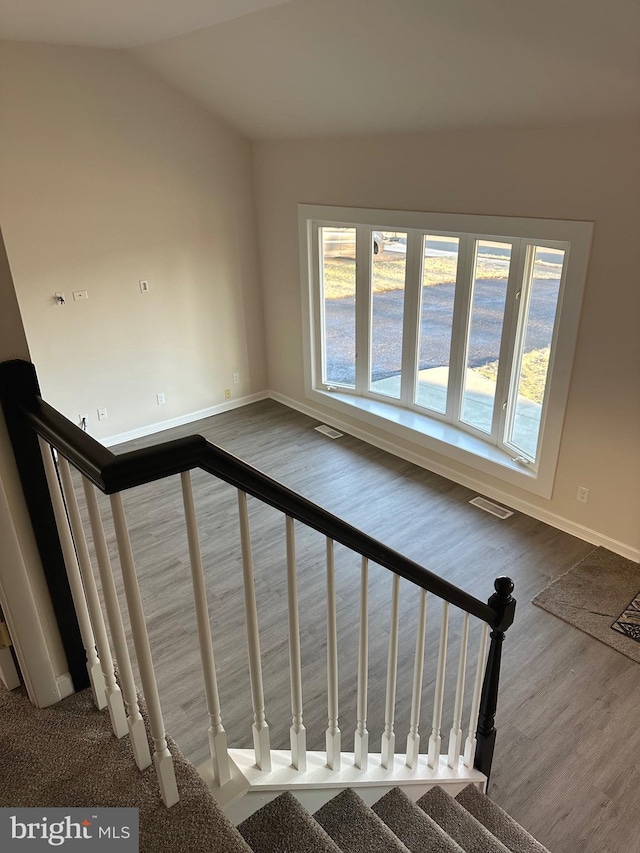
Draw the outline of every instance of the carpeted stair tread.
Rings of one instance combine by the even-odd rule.
[[[459,803],[439,786],[435,786],[417,801],[417,805],[430,815],[463,849],[467,853],[510,853],[507,847],[501,842]]]
[[[456,800],[471,814],[478,820],[513,853],[550,853],[547,849],[534,838],[499,806],[482,793],[473,785],[469,785],[458,794]]]
[[[395,788],[373,805],[372,809],[396,835],[412,853],[463,853],[463,849],[422,809],[415,804],[400,788]]]
[[[361,798],[360,796],[350,789],[345,789],[315,813],[314,818],[326,831],[344,853],[408,853],[407,848]]]
[[[264,806],[238,826],[240,833],[255,853],[340,853],[340,849],[292,794],[285,792]]]

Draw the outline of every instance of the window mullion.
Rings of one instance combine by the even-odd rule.
[[[403,339],[401,383],[401,406],[408,407],[414,404],[418,363],[419,318],[421,298],[421,285],[424,253],[423,248],[424,242],[421,233],[416,231],[408,231],[405,276],[405,295],[403,319]]]
[[[324,287],[324,272],[322,264],[319,238],[320,228],[315,222],[309,225],[311,249],[308,260],[312,270],[312,291],[310,297],[312,305],[312,313],[313,321],[311,330],[312,338],[313,367],[314,375],[312,380],[314,387],[319,384],[324,383],[323,366],[325,344],[324,339],[324,301],[322,296]]]
[[[526,259],[527,254],[525,240],[514,240],[513,244],[503,324],[503,328],[499,359],[491,437],[498,446],[505,447],[505,428],[510,404],[509,399],[513,383],[512,373],[514,360],[514,349],[517,333],[519,316],[525,295],[523,291]]]
[[[455,292],[447,400],[446,420],[455,423],[459,423],[462,392],[466,359],[466,351],[475,251],[475,238],[467,235],[460,235],[459,256]]]
[[[371,288],[372,276],[372,227],[358,225],[356,229],[356,394],[364,395],[368,392],[369,384],[371,350],[371,334],[372,300]]]

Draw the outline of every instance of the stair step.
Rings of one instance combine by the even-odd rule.
[[[550,853],[547,849],[534,838],[499,806],[482,793],[473,785],[469,785],[457,795],[456,800],[472,815],[480,822],[513,853]]]
[[[353,790],[345,789],[315,813],[314,818],[326,831],[344,853],[396,853],[408,853],[408,849],[389,828]]]
[[[238,826],[238,830],[255,853],[275,853],[279,851],[290,853],[340,853],[340,849],[308,812],[290,793],[286,792],[268,803]]]
[[[500,841],[474,817],[458,802],[449,795],[439,786],[435,786],[418,800],[417,805],[430,815],[462,848],[467,853],[510,853],[509,849]]]
[[[455,799],[439,786],[432,788],[414,804],[401,788],[394,788],[370,808],[353,789],[345,789],[322,807],[312,816],[291,793],[285,792],[265,805],[236,828],[254,853],[550,853],[514,820],[473,785],[468,785]]]
[[[412,853],[463,853],[463,849],[422,809],[415,804],[400,788],[395,788],[373,805],[372,809],[396,835]]]

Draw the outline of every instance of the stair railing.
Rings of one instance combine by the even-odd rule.
[[[96,491],[108,494],[136,657],[146,703],[161,796],[168,807],[179,800],[167,739],[133,552],[121,492],[180,473],[198,635],[209,721],[208,733],[213,777],[220,788],[229,783],[233,769],[222,719],[202,557],[190,472],[197,467],[237,488],[252,706],[255,766],[264,774],[270,773],[272,752],[266,715],[247,494],[280,511],[285,516],[292,724],[290,731],[291,767],[303,774],[307,764],[306,735],[303,715],[295,535],[295,521],[326,536],[328,719],[326,735],[326,768],[339,773],[343,759],[339,715],[334,543],[339,542],[361,557],[361,577],[357,701],[352,766],[365,771],[371,760],[367,727],[369,562],[392,572],[392,603],[390,619],[384,729],[379,757],[381,768],[393,768],[396,759],[394,721],[397,673],[400,577],[418,587],[420,597],[414,661],[410,725],[405,766],[414,771],[423,757],[429,769],[473,767],[489,778],[496,737],[495,723],[502,647],[505,633],[514,620],[513,584],[509,578],[497,578],[493,595],[484,603],[197,435],[115,455],[41,399],[34,365],[20,360],[0,364],[0,396],[27,504],[76,689],[91,685],[97,708],[108,707],[115,736],[130,735],[136,764],[142,771],[151,761]],[[423,678],[428,596],[444,601],[431,728],[427,755],[421,756],[419,726]],[[464,612],[452,726],[447,754],[441,757],[442,721],[450,605]],[[467,738],[463,748],[462,721],[470,615],[482,622]],[[105,610],[103,614],[72,478],[72,467],[81,475]],[[115,660],[123,693],[113,673]],[[109,647],[107,624],[114,648]]]

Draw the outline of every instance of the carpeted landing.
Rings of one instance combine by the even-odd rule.
[[[88,690],[77,693],[48,708],[40,709],[31,704],[23,688],[9,692],[0,681],[0,807],[135,807],[139,809],[140,853],[248,853],[247,845],[219,807],[195,768],[181,753],[173,741],[168,737],[181,801],[168,810],[160,800],[155,770],[151,767],[141,773],[135,765],[129,738],[116,739],[111,730],[107,713],[96,710]]]
[[[498,806],[470,784],[454,799],[440,787],[433,787],[415,804],[398,788],[392,790],[370,808],[354,791],[346,789],[311,816],[290,793],[281,794],[237,827],[253,853],[408,853],[544,853],[549,852]]]

